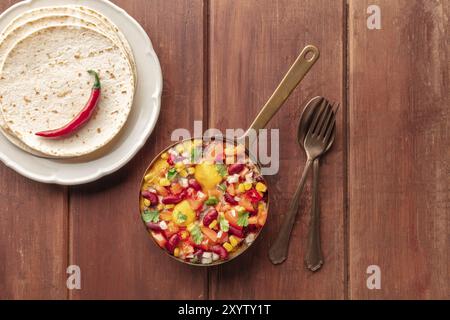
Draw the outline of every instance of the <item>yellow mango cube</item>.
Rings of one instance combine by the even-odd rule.
[[[257,191],[262,192],[266,192],[267,190],[267,186],[264,184],[260,182],[259,181],[256,185],[256,187],[255,187]]]
[[[161,178],[159,181],[159,185],[165,187],[170,185],[171,184],[169,180],[166,178]]]
[[[235,247],[240,243],[240,240],[236,237],[233,235],[229,237],[229,241],[232,246]]]

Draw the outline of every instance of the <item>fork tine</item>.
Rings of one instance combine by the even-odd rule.
[[[310,125],[308,131],[306,135],[307,136],[311,135],[314,130],[319,119],[324,109],[328,104],[328,101],[325,99],[323,99],[322,103],[321,103],[319,111],[317,111],[316,115],[315,115],[313,120]]]
[[[318,136],[324,137],[326,129],[328,126],[329,121],[333,113],[333,106],[332,104],[328,104],[327,107],[327,109],[322,119],[320,127],[317,127],[316,134]]]
[[[335,125],[335,121],[336,115],[340,106],[340,104],[338,103],[333,113],[333,115],[331,119],[329,124],[328,125],[324,139],[324,140],[327,144],[329,140],[332,132]]]

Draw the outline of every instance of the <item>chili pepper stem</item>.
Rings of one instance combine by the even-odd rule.
[[[93,87],[93,89],[100,89],[101,87],[101,85],[98,73],[96,71],[92,70],[89,70],[87,71],[90,75],[94,76],[95,80]]]

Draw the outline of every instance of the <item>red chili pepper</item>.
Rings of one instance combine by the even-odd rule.
[[[37,132],[36,135],[47,138],[56,138],[68,135],[76,131],[88,121],[92,115],[97,105],[100,98],[101,88],[101,84],[99,78],[98,73],[92,70],[90,70],[87,72],[95,78],[95,82],[92,88],[92,92],[89,100],[86,105],[81,111],[74,119],[64,126],[60,128],[41,132]]]

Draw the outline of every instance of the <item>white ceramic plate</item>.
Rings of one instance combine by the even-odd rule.
[[[137,66],[138,76],[138,82],[133,107],[128,120],[120,135],[101,157],[90,160],[85,159],[63,160],[43,159],[27,153],[13,145],[0,133],[0,160],[17,172],[29,178],[40,182],[67,185],[76,185],[91,182],[116,171],[126,164],[143,146],[155,127],[159,115],[162,87],[162,73],[158,59],[148,36],[141,26],[121,8],[106,0],[26,0],[11,7],[0,16],[0,30],[4,29],[10,21],[20,14],[31,9],[48,6],[69,5],[81,5],[92,8],[108,17],[118,26],[128,40],[133,50]]]

